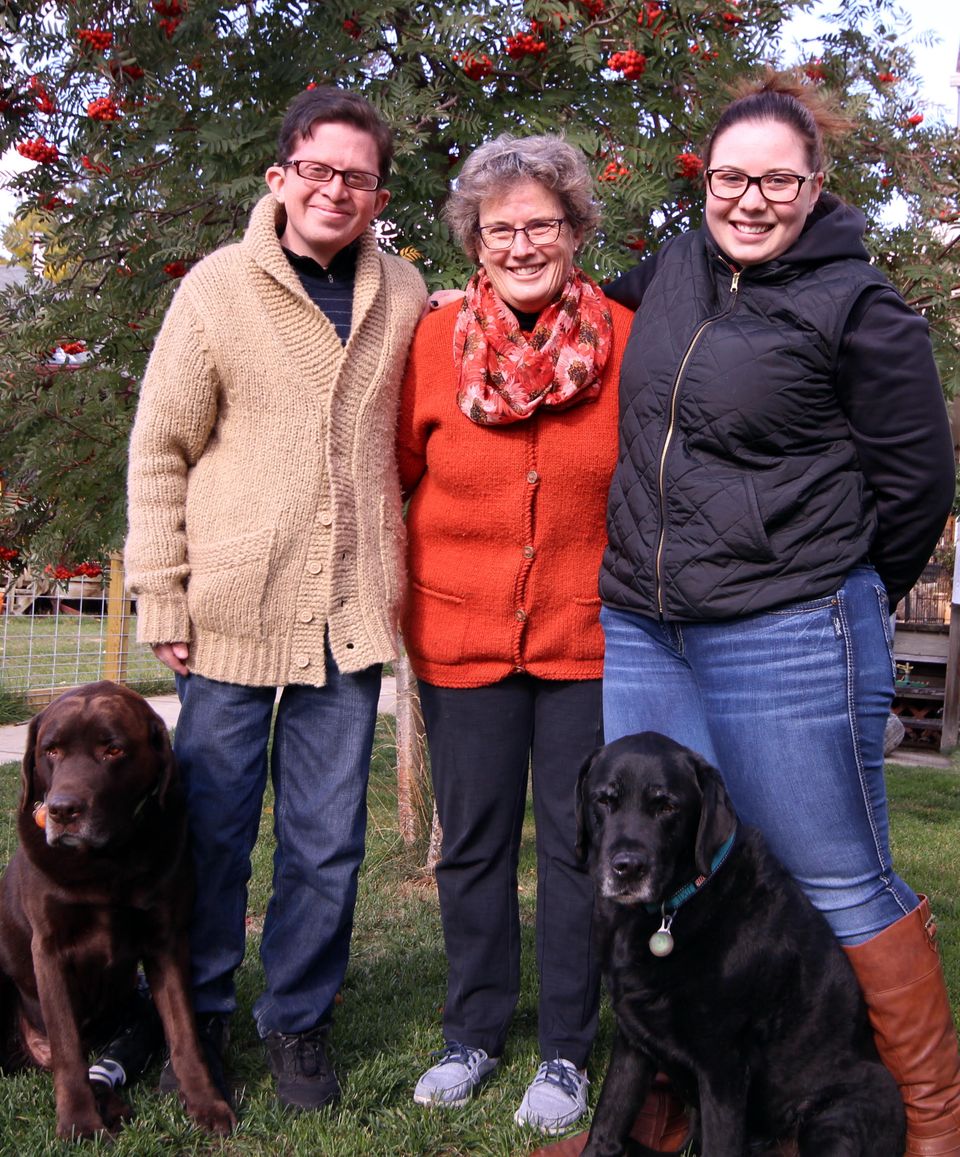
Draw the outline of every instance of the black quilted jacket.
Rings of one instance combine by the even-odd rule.
[[[674,620],[723,619],[829,594],[838,588],[851,568],[868,559],[876,566],[894,604],[916,580],[942,529],[955,491],[952,441],[926,326],[872,265],[862,244],[863,216],[834,197],[825,194],[794,247],[774,261],[741,270],[720,253],[705,229],[684,235],[607,289],[611,297],[638,309],[621,373],[621,446],[608,504],[608,545],[600,577],[600,597],[610,606]]]

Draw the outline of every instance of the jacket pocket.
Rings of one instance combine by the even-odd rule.
[[[403,624],[403,634],[405,645],[416,666],[417,659],[437,664],[456,664],[465,661],[464,641],[468,617],[464,598],[458,595],[433,589],[411,579],[408,587]]]
[[[187,588],[187,600],[191,621],[200,629],[231,637],[262,639],[263,635],[263,604],[270,567],[275,531],[270,528],[227,539],[189,546],[190,573]]]

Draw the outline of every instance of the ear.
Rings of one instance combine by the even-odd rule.
[[[163,807],[168,793],[177,776],[177,768],[176,761],[172,748],[168,729],[162,718],[151,710],[151,716],[149,731],[149,740],[151,748],[155,751],[160,765],[160,776],[157,794],[159,805]]]
[[[286,170],[278,164],[269,167],[265,174],[265,181],[270,191],[278,202],[283,203],[283,191],[286,180]]]
[[[575,854],[579,862],[585,863],[589,848],[589,827],[583,798],[586,780],[598,754],[601,749],[598,748],[585,760],[579,772],[575,791],[575,811],[576,833]]]
[[[698,783],[702,794],[700,818],[695,846],[695,861],[698,872],[703,875],[709,874],[714,855],[735,829],[737,821],[736,813],[718,771],[699,755],[692,754]]]
[[[32,718],[29,725],[26,746],[21,768],[21,796],[19,806],[20,813],[32,812],[34,803],[35,781],[36,760],[35,751],[38,732],[46,711],[42,711]]]

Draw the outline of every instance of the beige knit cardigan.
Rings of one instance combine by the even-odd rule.
[[[173,300],[149,360],[131,440],[128,486],[129,524],[125,561],[129,591],[138,601],[138,638],[145,643],[189,641],[191,670],[213,679],[245,685],[325,684],[324,629],[339,669],[352,673],[396,655],[396,616],[402,590],[403,529],[394,448],[399,388],[410,339],[427,295],[421,277],[409,262],[378,252],[372,231],[362,238],[356,273],[351,336],[345,348],[325,315],[310,301],[279,245],[277,230],[283,226],[283,209],[268,195],[256,205],[243,241],[215,251],[186,275]]]

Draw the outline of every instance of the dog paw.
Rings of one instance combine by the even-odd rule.
[[[115,1134],[104,1122],[97,1112],[92,1114],[82,1114],[65,1119],[58,1117],[56,1131],[58,1138],[67,1141],[78,1141],[99,1138],[108,1142],[112,1141]]]
[[[225,1101],[218,1099],[209,1103],[195,1104],[188,1108],[188,1113],[198,1127],[208,1133],[221,1136],[229,1136],[235,1130],[237,1123],[237,1118]]]

